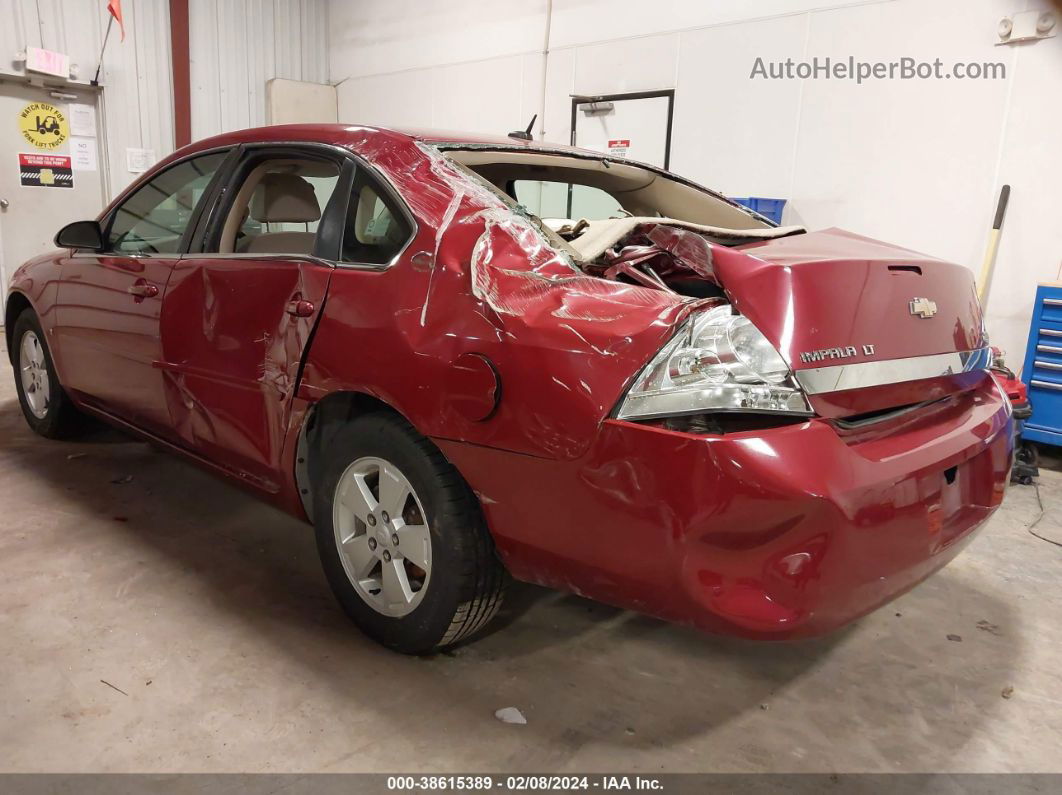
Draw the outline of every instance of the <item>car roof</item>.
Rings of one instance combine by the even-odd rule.
[[[319,142],[341,145],[368,132],[381,137],[407,141],[413,140],[431,144],[455,146],[517,148],[546,151],[555,153],[568,152],[574,154],[603,156],[599,153],[563,144],[534,140],[530,141],[505,135],[488,135],[474,132],[407,128],[390,128],[372,125],[352,124],[289,124],[250,128],[221,134],[195,142],[180,150],[182,154],[228,145],[257,142]]]

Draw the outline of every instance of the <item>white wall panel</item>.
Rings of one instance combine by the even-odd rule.
[[[544,38],[546,0],[496,0],[486,3],[479,0],[452,0],[446,3],[425,2],[421,0],[334,0],[329,5],[330,76],[333,82],[356,77],[541,51]]]
[[[679,35],[672,34],[608,42],[576,48],[575,88],[578,93],[593,94],[627,93],[675,87],[679,53]],[[637,68],[630,67],[637,63]]]
[[[330,73],[333,80],[478,60],[542,50],[547,0],[453,0],[447,3],[431,3],[418,0],[330,0]],[[584,0],[552,0],[551,48],[556,49],[757,19],[882,0],[735,0],[611,0],[607,2]]]
[[[401,127],[428,127],[432,125],[431,103],[433,70],[412,70],[393,74],[349,79],[337,85],[338,118],[341,123],[360,124]]]
[[[797,139],[802,85],[796,81],[749,81],[750,52],[767,52],[772,59],[801,58],[805,50],[808,23],[806,14],[758,21],[744,25],[706,28],[681,34],[672,146],[672,165],[675,170],[730,195],[789,197],[792,189],[794,143]]]
[[[653,34],[740,23],[772,17],[803,13],[808,11],[889,0],[741,0],[609,0],[605,3],[582,0],[553,0],[552,47],[575,46],[609,40],[634,38]]]
[[[448,129],[500,134],[524,127],[539,110],[541,96],[542,64],[540,55],[532,54],[445,66],[424,70],[414,70],[388,75],[348,79],[337,86],[340,121],[385,126]]]
[[[571,94],[576,93],[575,82],[577,51],[573,49],[550,51],[548,62],[544,108],[544,118],[540,120],[540,128],[543,140],[560,143],[569,143],[571,138]]]
[[[266,83],[274,78],[327,83],[328,63],[328,7],[325,0],[191,0],[189,7],[193,139],[223,132],[266,124]]]
[[[523,74],[523,57],[518,55],[486,62],[468,63],[443,67],[435,72],[431,97],[432,107],[432,127],[444,129],[467,129],[468,120],[473,120],[476,132],[490,132],[503,134],[527,123],[522,115],[521,104]]]
[[[189,9],[190,64],[191,138],[195,140],[214,134],[222,130],[221,117],[221,95],[219,75],[222,67],[220,46],[221,32],[218,27],[217,15],[213,4],[192,0]]]

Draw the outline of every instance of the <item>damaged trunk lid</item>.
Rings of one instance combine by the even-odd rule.
[[[972,387],[985,376],[980,364],[984,341],[981,312],[971,273],[966,268],[840,230],[830,229],[731,248],[714,247],[713,272],[735,306],[771,341],[794,370],[815,411],[825,417],[845,417],[938,399]]]

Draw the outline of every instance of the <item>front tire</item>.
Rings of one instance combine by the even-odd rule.
[[[337,600],[362,631],[386,647],[408,654],[424,654],[454,645],[480,631],[500,608],[507,575],[497,557],[476,499],[460,475],[431,442],[417,433],[408,422],[392,413],[382,412],[363,415],[344,427],[328,442],[315,497],[315,532],[321,562]]]
[[[81,424],[82,417],[60,384],[44,333],[34,312],[27,308],[18,317],[14,325],[12,337],[16,387],[21,408],[28,425],[36,433],[49,439],[65,439],[75,435]]]

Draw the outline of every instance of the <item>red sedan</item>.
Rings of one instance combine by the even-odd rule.
[[[401,132],[361,126],[308,125],[248,130],[212,138],[176,152],[124,192],[97,220],[71,223],[55,237],[60,250],[25,263],[14,276],[6,307],[6,334],[23,413],[35,432],[54,439],[72,432],[83,414],[102,418],[208,467],[313,524],[325,572],[341,605],[365,632],[389,647],[416,654],[460,642],[483,628],[497,609],[509,576],[719,632],[771,640],[823,633],[873,610],[947,563],[1001,503],[1012,454],[1010,406],[987,370],[991,360],[970,273],[964,268],[842,231],[782,227],[672,173],[593,152],[511,138]]]

